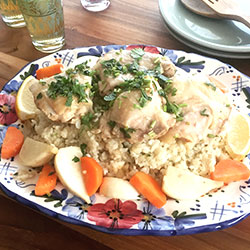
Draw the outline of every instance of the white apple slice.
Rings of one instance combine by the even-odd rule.
[[[25,166],[34,167],[38,167],[43,165],[49,162],[54,156],[57,152],[58,150],[56,147],[43,142],[37,141],[29,137],[26,137],[23,144],[18,156],[19,159],[21,164]]]
[[[114,177],[105,177],[104,176],[102,186],[101,184],[99,193],[107,197],[120,199],[133,200],[138,199],[139,194],[136,190],[129,182],[129,181]]]
[[[75,146],[71,146],[59,149],[54,161],[55,168],[59,179],[64,186],[68,189],[75,195],[81,198],[87,202],[88,203],[90,203],[90,199],[88,195],[87,194],[84,182],[82,175],[81,165],[80,161],[77,162],[73,161],[73,158],[78,157],[79,159],[82,157],[82,153],[80,148]]]
[[[191,172],[187,170],[180,169],[173,167],[168,167],[167,172],[163,179],[162,189],[168,196],[178,200],[192,199],[196,199],[207,193],[212,190],[222,187],[224,183],[220,181],[214,181],[210,179],[196,175]]]

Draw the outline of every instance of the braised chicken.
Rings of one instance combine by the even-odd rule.
[[[206,138],[208,136],[216,136],[220,132],[222,127],[229,116],[231,109],[228,105],[229,101],[224,93],[205,77],[197,76],[189,76],[185,75],[179,76],[177,75],[173,80],[173,86],[178,90],[175,96],[170,96],[169,100],[178,104],[181,103],[186,105],[182,108],[183,116],[183,120],[176,123],[162,139],[164,141],[170,141],[173,137],[185,140],[185,141],[195,143],[202,139]]]
[[[114,88],[125,81],[130,80],[134,78],[133,71],[148,71],[153,70],[157,65],[159,68],[159,72],[167,77],[171,77],[176,73],[176,69],[172,62],[166,57],[160,55],[147,52],[144,52],[139,61],[135,59],[141,55],[133,54],[130,50],[126,50],[118,51],[112,50],[104,55],[97,63],[94,68],[100,76],[101,81],[99,83],[99,90],[102,95],[106,95],[108,93]],[[126,69],[126,65],[130,65],[130,73]]]
[[[116,136],[126,138],[130,143],[134,143],[143,140],[144,136],[147,136],[153,138],[157,138],[165,134],[168,130],[171,127],[175,124],[176,120],[174,116],[170,114],[163,111],[163,106],[164,100],[159,95],[155,88],[151,85],[150,92],[153,94],[148,94],[151,100],[146,103],[145,106],[141,107],[137,104],[141,96],[140,90],[123,92],[115,101],[112,107],[102,118],[101,125],[101,129],[103,132],[103,136],[110,135],[106,133],[109,131],[108,125],[110,121],[115,123],[117,127],[113,129],[111,133]]]
[[[55,121],[75,123],[81,118],[81,116],[92,110],[92,102],[89,96],[90,87],[91,81],[91,77],[79,74],[74,75],[73,79],[72,79],[64,73],[55,77],[51,77],[44,80],[35,82],[30,88],[37,106],[50,120]]]

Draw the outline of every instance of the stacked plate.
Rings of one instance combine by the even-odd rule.
[[[250,28],[239,22],[230,20],[210,18],[196,14],[185,7],[180,0],[159,0],[159,4],[160,12],[170,33],[178,40],[191,47],[204,53],[216,56],[225,57],[244,59],[250,58]],[[250,1],[244,1],[244,8],[250,10]]]

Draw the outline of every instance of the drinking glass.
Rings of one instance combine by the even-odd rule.
[[[49,53],[54,52],[62,48],[65,43],[64,24],[63,9],[62,0],[18,0],[19,7],[22,13],[31,37],[32,42],[36,49],[45,53]]]
[[[0,0],[0,13],[4,22],[8,25],[8,26],[17,28],[26,26],[25,25],[25,22],[21,12],[18,5],[18,0]]]
[[[81,3],[84,8],[89,11],[96,12],[102,11],[108,8],[110,4],[110,0],[81,0]]]

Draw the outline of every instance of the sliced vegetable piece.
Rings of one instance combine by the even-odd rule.
[[[50,77],[56,74],[58,74],[62,72],[63,65],[59,63],[58,64],[54,64],[47,67],[41,68],[36,71],[36,77],[38,80]]]
[[[35,188],[35,195],[40,196],[42,196],[49,193],[56,188],[57,176],[55,170],[51,165],[47,164],[45,165],[44,165],[40,174],[37,182]]]
[[[102,184],[101,184],[99,193],[107,197],[119,199],[131,200],[135,200],[138,199],[139,195],[139,194],[135,188],[129,183],[129,181],[114,177],[104,177],[103,180]]]
[[[86,190],[86,189],[82,175],[81,165],[80,161],[80,157],[82,157],[82,152],[80,148],[81,147],[74,146],[70,146],[68,147],[60,148],[57,153],[54,160],[54,163],[57,174],[60,181],[66,188],[70,190],[70,192],[86,201],[86,203],[90,203],[91,202]]]
[[[162,189],[164,193],[168,196],[177,200],[193,200],[198,199],[203,195],[209,192],[209,191],[217,189],[223,186],[225,184],[221,181],[215,181],[195,174],[188,170],[184,169],[177,168],[172,166],[168,166],[166,173],[163,178]]]
[[[130,183],[134,186],[136,190],[140,193],[151,203],[155,206],[155,207],[160,208],[165,205],[166,201],[167,201],[166,196],[163,192],[160,186],[154,178],[148,174],[147,174],[143,172],[138,172],[130,178]]]
[[[4,159],[8,159],[9,158],[17,155],[21,149],[22,146],[24,141],[24,136],[22,132],[17,128],[12,126],[9,126],[7,130],[3,141],[1,153],[1,157]]]
[[[58,150],[55,146],[35,140],[29,137],[26,137],[22,146],[22,147],[18,156],[22,165],[27,166],[34,167],[38,167],[42,166],[50,161],[58,151]]]
[[[94,194],[98,189],[102,183],[103,179],[103,169],[93,158],[84,156],[86,157],[81,157],[81,165],[83,177],[87,193],[90,196]]]
[[[246,165],[245,165],[241,162],[235,160],[229,159],[225,159],[220,161],[216,164],[214,172],[211,173],[210,177],[212,180],[223,181],[224,183],[228,183],[236,181],[245,180],[247,180],[250,176],[250,171]]]

